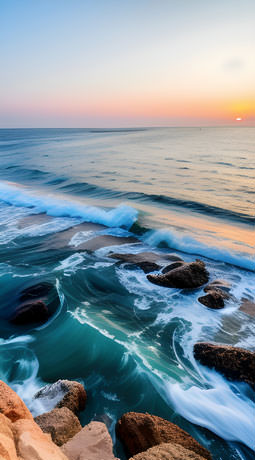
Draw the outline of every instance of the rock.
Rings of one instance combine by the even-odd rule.
[[[166,287],[177,288],[182,288],[180,289],[189,288],[195,288],[199,287],[208,282],[209,275],[206,269],[203,261],[197,259],[195,262],[185,263],[181,266],[174,269],[167,273],[158,275],[147,275],[147,279],[151,282],[158,285]]]
[[[114,460],[115,458],[112,451],[112,441],[108,431],[104,423],[98,422],[91,422],[86,426],[77,434],[69,441],[60,448],[69,460]]]
[[[6,384],[0,380],[0,412],[7,417],[13,422],[20,419],[33,419],[32,415],[24,403],[16,393]]]
[[[12,424],[12,430],[14,434],[16,445],[16,450],[20,460],[67,460],[67,458],[57,445],[53,443],[49,435],[43,433],[39,426],[32,420],[26,420],[22,419],[24,420],[19,420]]]
[[[211,290],[207,291],[207,294],[198,298],[198,301],[202,304],[209,308],[214,309],[220,309],[224,308],[225,304],[224,299],[228,298],[228,297],[223,291],[216,289]]]
[[[226,345],[217,345],[209,343],[196,343],[194,347],[194,356],[201,363],[220,372],[229,379],[243,381],[251,385],[255,385],[255,353],[244,349]]]
[[[10,420],[2,414],[0,414],[0,459],[3,460],[18,460],[17,453],[16,455],[16,450],[13,433],[12,432],[12,424]]]
[[[251,316],[255,316],[255,302],[254,302],[251,300],[244,298],[241,299],[242,302],[240,308],[240,310],[247,314]]]
[[[143,252],[145,253],[133,254],[126,254],[112,253],[108,254],[108,257],[110,257],[114,259],[117,259],[124,263],[127,263],[138,266],[140,268],[146,273],[148,273],[152,271],[158,270],[162,267],[156,263],[160,258],[160,256],[154,253],[148,252]]]
[[[10,319],[13,324],[22,325],[34,323],[42,323],[46,322],[49,318],[49,312],[47,307],[42,300],[34,300],[36,301],[26,302],[20,305],[16,310],[14,314]]]
[[[44,433],[49,433],[54,443],[59,446],[63,445],[65,443],[82,429],[82,427],[76,415],[66,407],[57,408],[38,416],[34,420],[40,427]]]
[[[118,422],[116,428],[117,435],[124,445],[128,456],[133,456],[150,448],[161,443],[174,443],[179,444],[185,448],[192,451],[209,460],[211,457],[210,453],[191,436],[176,425],[160,417],[149,414],[130,412],[125,414],[124,414]]]
[[[186,264],[185,263],[184,261],[177,261],[171,264],[166,266],[162,271],[163,274],[165,274],[176,268],[180,267]]]
[[[52,289],[53,287],[50,283],[46,282],[42,282],[35,285],[31,286],[27,288],[22,291],[19,297],[21,301],[29,301],[34,299],[38,299],[44,297],[46,297]]]
[[[40,399],[45,402],[45,405],[52,409],[52,407],[57,408],[66,407],[76,414],[80,411],[82,411],[85,409],[86,401],[87,397],[86,392],[82,384],[78,382],[74,381],[64,380],[59,380],[52,384],[47,385],[38,391],[34,396],[35,399]]]
[[[205,285],[204,292],[210,291],[216,289],[220,289],[220,290],[225,292],[229,292],[231,288],[231,286],[227,281],[223,280],[215,280],[211,282],[206,286]]]
[[[199,455],[193,451],[187,449],[178,444],[174,443],[163,443],[150,448],[144,452],[137,454],[129,460],[203,460],[206,458]]]

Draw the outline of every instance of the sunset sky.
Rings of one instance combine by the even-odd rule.
[[[37,0],[0,0],[0,127],[98,127],[143,126],[255,125],[255,0]]]

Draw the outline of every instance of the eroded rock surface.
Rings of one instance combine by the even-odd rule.
[[[211,459],[210,453],[191,436],[176,425],[160,417],[149,414],[130,412],[125,414],[124,414],[118,422],[116,428],[117,435],[124,445],[126,451],[129,456],[133,456],[154,446],[163,443],[174,443],[179,444],[185,448],[192,451],[208,460]]]
[[[189,288],[197,288],[208,282],[209,278],[209,275],[206,269],[204,262],[198,259],[195,262],[185,263],[178,267],[164,274],[156,275],[147,275],[147,279],[151,282],[158,285],[171,288],[182,288],[180,289]]]
[[[82,427],[79,420],[73,412],[66,407],[57,408],[38,416],[34,420],[40,427],[44,433],[49,433],[54,443],[59,446],[63,445],[65,443],[82,429]]]
[[[194,355],[196,359],[200,361],[200,363],[216,370],[220,372],[229,379],[243,381],[251,385],[255,386],[255,353],[244,349],[227,345],[219,345],[208,343],[196,343],[194,347]]]
[[[174,443],[162,443],[134,456],[129,460],[203,460],[206,458],[199,455],[193,451],[189,450],[178,444]]]
[[[24,403],[17,394],[17,393],[12,390],[6,383],[0,380],[0,413],[4,415],[8,418],[13,422],[20,419],[33,419],[32,415],[29,410]]]

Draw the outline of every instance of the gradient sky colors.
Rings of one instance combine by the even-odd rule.
[[[242,124],[255,126],[255,0],[21,0],[0,0],[0,127],[86,127],[220,125]],[[238,116],[243,120],[237,122]]]

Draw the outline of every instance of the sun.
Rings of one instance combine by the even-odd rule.
[[[241,117],[237,117],[235,120],[239,122],[243,120],[242,119]]]

